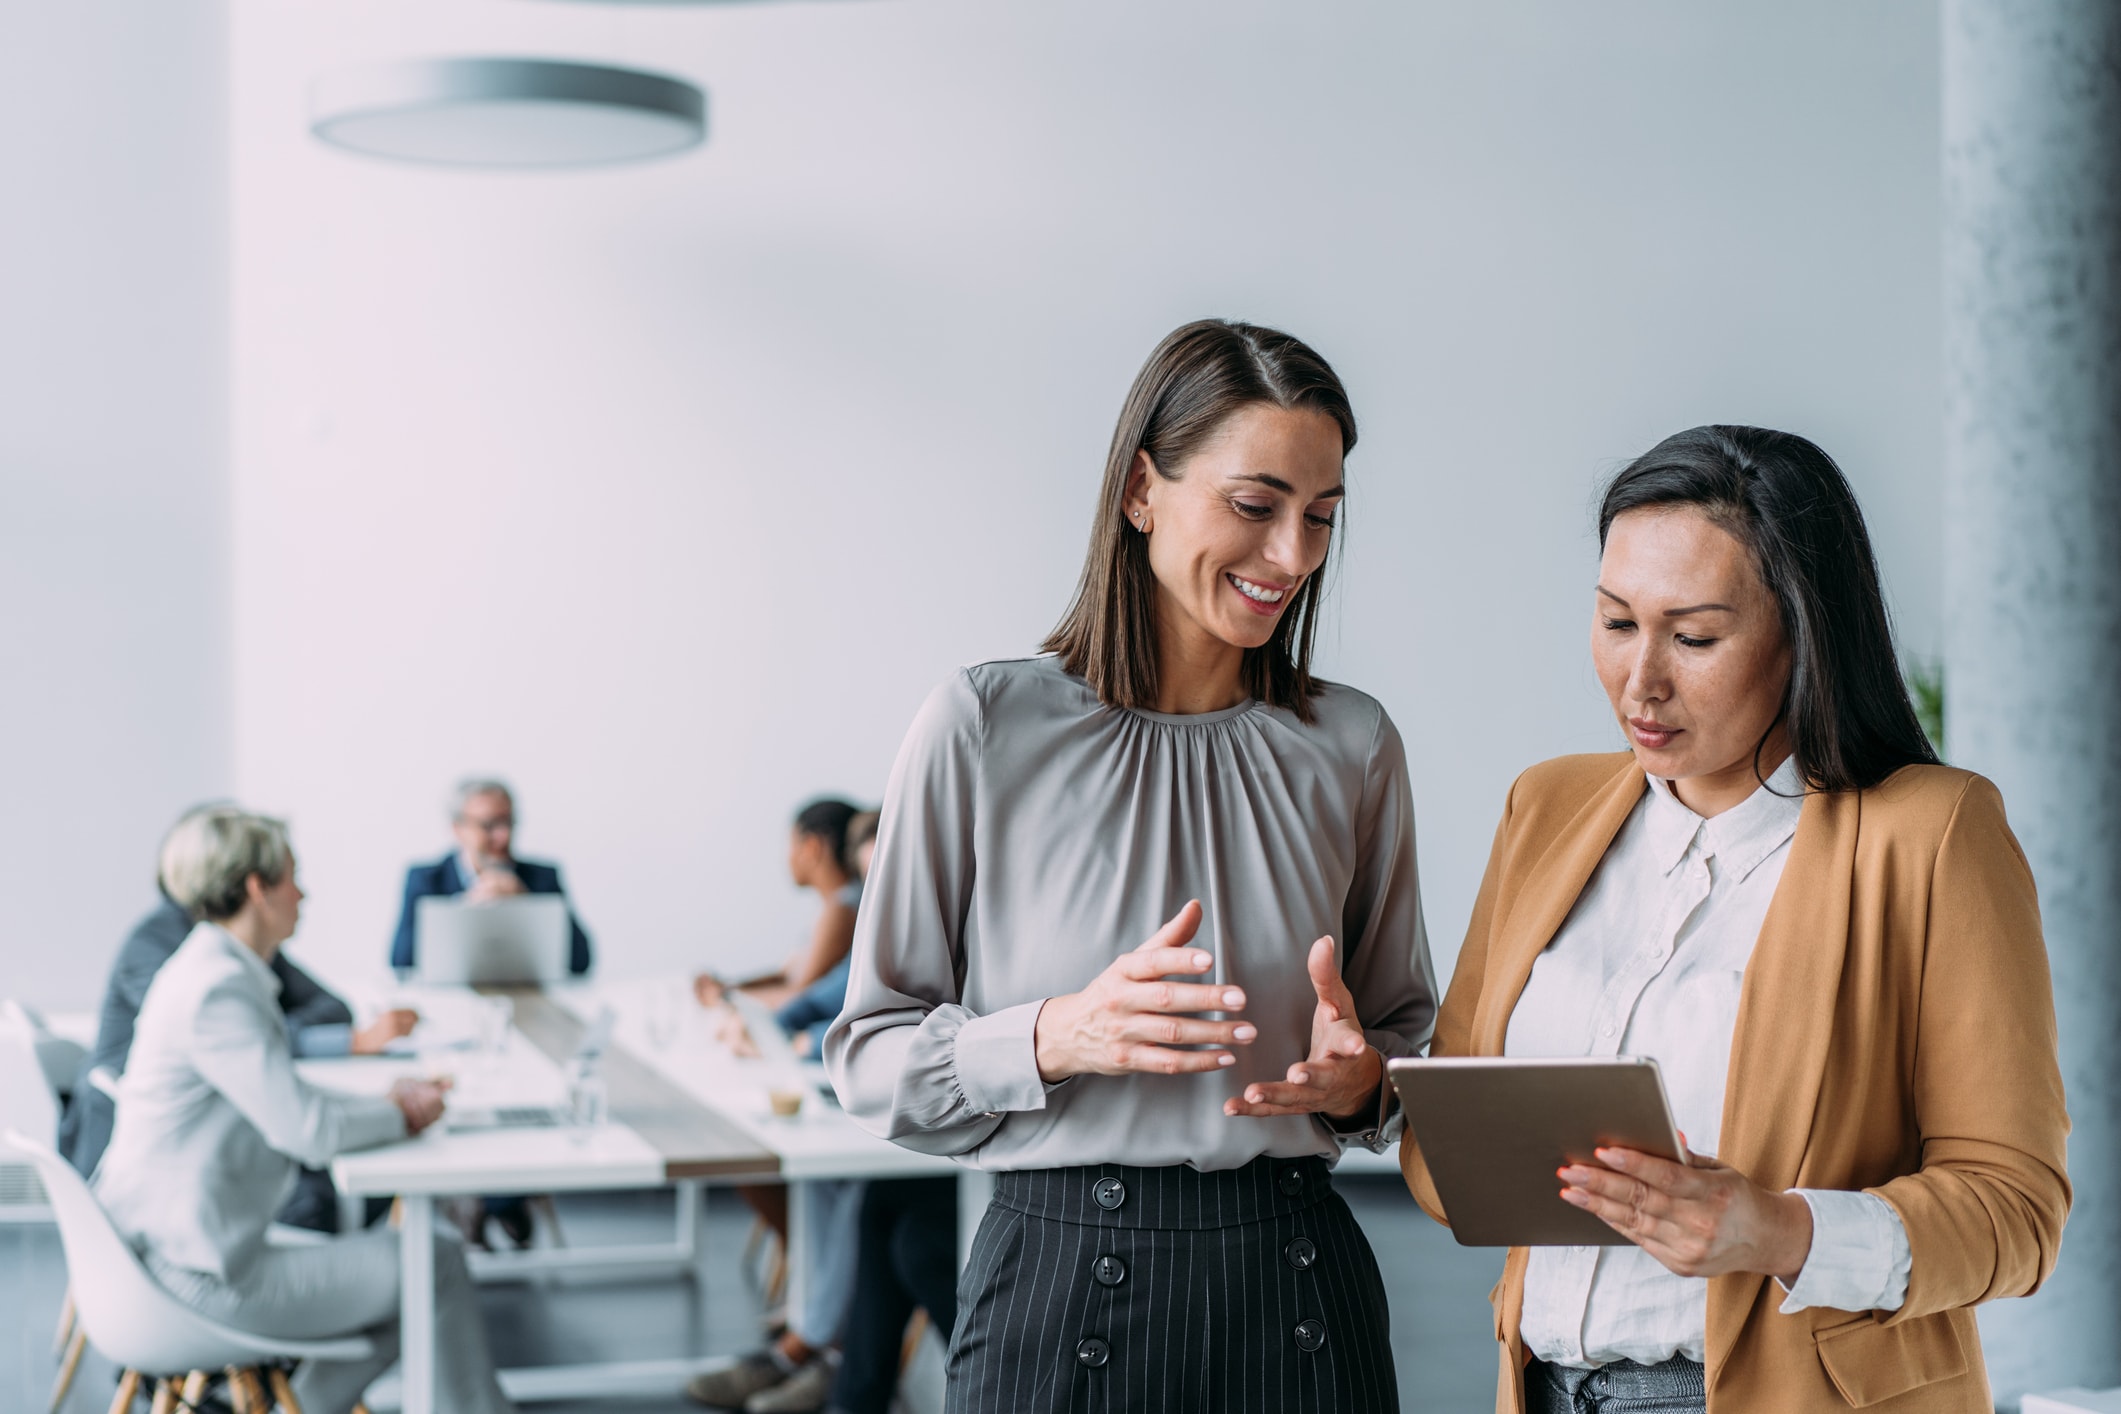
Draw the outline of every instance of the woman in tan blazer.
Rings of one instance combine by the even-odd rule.
[[[1866,529],[1845,479],[1824,452],[1802,438],[1747,427],[1700,427],[1668,439],[1618,475],[1602,504],[1592,654],[1631,751],[1548,761],[1513,785],[1433,1042],[1433,1055],[1655,1055],[1693,1155],[1688,1166],[1617,1148],[1558,1172],[1560,1192],[1632,1241],[1621,1247],[1512,1249],[1492,1298],[1501,1353],[1497,1411],[1979,1411],[1992,1410],[1972,1307],[2034,1290],[2053,1267],[2070,1196],[2051,993],[2033,881],[1990,782],[1935,763],[1901,683]],[[1448,1222],[1410,1133],[1401,1154],[1409,1186],[1430,1214]]]

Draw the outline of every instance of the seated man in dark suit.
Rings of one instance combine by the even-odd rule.
[[[137,1014],[151,981],[195,927],[196,920],[171,898],[158,869],[159,905],[136,925],[117,954],[102,1002],[96,1044],[85,1060],[61,1122],[58,1148],[81,1174],[92,1175],[109,1141],[114,1117],[114,1101],[88,1081],[89,1071],[100,1066],[122,1075],[129,1057]],[[295,1057],[303,1058],[375,1053],[414,1028],[418,1015],[408,1010],[387,1011],[366,1027],[355,1029],[351,1009],[294,963],[283,950],[269,964],[280,985],[279,1000]],[[338,1230],[336,1195],[327,1173],[305,1169],[277,1221],[327,1232]],[[197,807],[182,819],[189,819],[205,807]]]
[[[555,865],[517,859],[511,853],[515,808],[509,786],[497,780],[474,778],[459,783],[454,794],[452,825],[458,848],[435,862],[410,866],[406,875],[402,907],[391,952],[391,966],[404,972],[417,966],[416,915],[419,898],[464,896],[474,902],[525,894],[565,896],[559,870]],[[571,911],[570,971],[585,974],[593,961],[589,937]]]
[[[452,828],[457,848],[435,862],[408,867],[400,915],[391,951],[391,967],[404,973],[417,967],[417,905],[420,898],[463,896],[474,903],[525,894],[566,895],[556,865],[519,859],[513,856],[514,801],[508,784],[493,778],[469,778],[458,783],[452,798]],[[487,1247],[486,1222],[492,1219],[517,1248],[528,1246],[532,1236],[532,1221],[526,1199],[519,1196],[452,1199],[445,1209],[472,1246]],[[570,907],[570,972],[586,973],[592,964],[591,941]]]

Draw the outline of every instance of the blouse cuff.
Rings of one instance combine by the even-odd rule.
[[[1038,1072],[1034,1029],[1043,1000],[1013,1006],[987,1015],[968,1017],[954,1036],[953,1067],[957,1086],[969,1107],[988,1116],[1045,1109],[1048,1087]]]
[[[1811,1210],[1813,1229],[1811,1249],[1797,1279],[1779,1309],[1785,1315],[1817,1306],[1852,1312],[1895,1311],[1904,1303],[1911,1267],[1911,1248],[1902,1219],[1883,1198],[1868,1192],[1795,1189]]]

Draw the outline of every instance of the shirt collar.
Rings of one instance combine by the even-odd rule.
[[[268,963],[226,929],[215,923],[203,921],[196,925],[194,936],[202,932],[206,933],[240,961],[266,988],[271,996],[277,998],[282,990],[282,981]]]
[[[1707,820],[1681,804],[1667,779],[1651,777],[1650,845],[1655,860],[1666,874],[1679,865],[1698,835],[1705,853],[1713,855],[1734,878],[1743,879],[1793,837],[1802,809],[1804,786],[1794,755],[1787,758],[1744,802]]]

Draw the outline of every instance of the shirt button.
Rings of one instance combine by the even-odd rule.
[[[1126,1187],[1120,1179],[1110,1177],[1098,1180],[1093,1189],[1093,1197],[1098,1206],[1106,1210],[1117,1210],[1126,1200]]]
[[[1299,1349],[1308,1352],[1315,1352],[1324,1345],[1326,1338],[1326,1328],[1320,1320],[1308,1319],[1297,1324],[1293,1331],[1294,1340]]]
[[[1310,1239],[1298,1237],[1287,1244],[1285,1248],[1285,1259],[1292,1268],[1300,1271],[1309,1269],[1315,1263],[1317,1256],[1317,1249]]]
[[[1076,1354],[1079,1364],[1088,1368],[1099,1368],[1108,1363],[1110,1356],[1110,1349],[1107,1343],[1100,1338],[1091,1337],[1081,1340],[1076,1348]]]
[[[1303,1172],[1299,1168],[1291,1167],[1282,1172],[1277,1183],[1281,1192],[1290,1197],[1298,1196],[1304,1190],[1305,1180]]]
[[[1601,1035],[1610,1039],[1615,1033],[1615,1028],[1612,1024],[1608,1023],[1601,1028]]]
[[[1093,1274],[1098,1283],[1107,1287],[1116,1286],[1125,1280],[1126,1272],[1125,1263],[1115,1256],[1108,1254],[1097,1258],[1093,1265]]]

